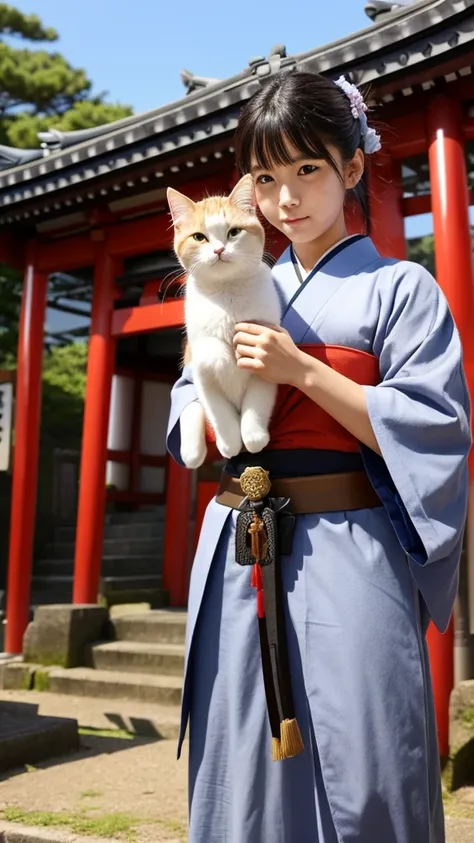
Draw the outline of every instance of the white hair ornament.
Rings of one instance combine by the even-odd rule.
[[[372,154],[381,149],[381,140],[379,135],[374,128],[368,126],[367,115],[368,109],[360,92],[356,86],[344,78],[344,76],[340,76],[339,79],[335,80],[335,84],[340,88],[350,101],[352,115],[354,119],[358,119],[360,123],[361,135],[363,142],[363,149],[366,154]]]

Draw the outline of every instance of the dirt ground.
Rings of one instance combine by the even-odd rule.
[[[46,828],[51,832],[51,827],[71,831],[70,841],[83,834],[133,843],[185,843],[187,836],[187,748],[186,743],[181,761],[176,761],[176,740],[127,739],[125,734],[120,738],[91,729],[92,734],[81,734],[82,748],[78,753],[61,757],[0,777],[0,819]],[[447,798],[447,843],[474,843],[474,788],[466,788]]]
[[[55,822],[53,814],[63,814],[72,821],[71,829],[77,832],[102,834],[107,828],[107,822],[99,823],[98,818],[108,817],[110,832],[117,832],[112,839],[133,839],[135,843],[183,843],[187,835],[187,804],[186,787],[187,767],[186,748],[180,763],[176,761],[176,741],[129,740],[82,735],[82,750],[78,753],[42,763],[35,767],[0,778],[0,813],[6,821],[14,818],[32,826],[41,823],[48,826]],[[41,812],[35,818],[34,812]]]

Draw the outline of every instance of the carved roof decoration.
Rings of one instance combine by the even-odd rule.
[[[470,73],[474,40],[474,0],[421,0],[409,6],[387,3],[391,9],[378,14],[374,24],[343,39],[295,56],[288,56],[283,45],[275,46],[268,57],[259,56],[250,60],[248,68],[236,76],[220,81],[183,72],[182,78],[188,92],[183,98],[156,109],[95,128],[71,132],[61,132],[53,128],[40,134],[41,148],[34,150],[23,150],[0,146],[0,224],[11,225],[31,215],[39,216],[69,204],[77,210],[80,203],[108,193],[131,189],[135,180],[164,185],[164,176],[208,163],[209,158],[232,154],[231,140],[242,104],[277,71],[298,67],[334,76],[342,73],[358,85],[370,85],[373,104],[384,104],[435,84],[434,79],[426,82],[427,70],[440,68],[452,59],[464,56],[458,72],[461,76]],[[450,73],[446,81],[457,79],[456,73]],[[373,6],[384,0],[374,0]]]

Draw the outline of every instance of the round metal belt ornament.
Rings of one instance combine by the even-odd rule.
[[[239,480],[242,491],[250,501],[258,502],[267,496],[271,489],[271,482],[269,476],[269,472],[262,468],[257,466],[246,467]]]

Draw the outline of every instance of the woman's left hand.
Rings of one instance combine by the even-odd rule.
[[[295,385],[300,382],[305,356],[297,347],[287,331],[277,326],[253,323],[239,323],[235,326],[234,345],[238,367],[249,371],[268,381],[279,384],[286,384]]]

